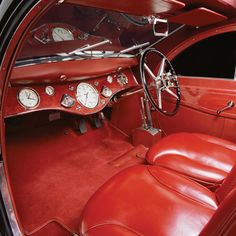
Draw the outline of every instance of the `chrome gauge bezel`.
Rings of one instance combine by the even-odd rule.
[[[25,87],[21,89],[20,89],[18,93],[17,94],[17,99],[20,105],[24,108],[28,110],[37,108],[39,106],[40,102],[40,97],[37,91],[34,89],[30,87]],[[34,94],[35,92],[35,94],[37,98],[37,104],[33,106],[28,106],[23,103],[20,98],[20,93],[24,90],[31,90]]]
[[[84,107],[88,109],[93,109],[97,107],[99,103],[100,99],[99,93],[97,89],[95,87],[88,83],[82,82],[83,83],[79,83],[76,88],[76,98],[77,102],[83,106]],[[85,85],[91,88],[95,93],[97,97],[97,101],[96,105],[92,106],[94,107],[89,107],[84,104],[83,103],[78,97],[78,89],[81,85]]]
[[[107,86],[103,86],[102,88],[101,95],[106,98],[110,98],[113,94],[112,90],[108,87]]]
[[[45,87],[45,94],[47,94],[48,96],[52,96],[55,95],[55,88],[53,86],[47,86]],[[51,91],[49,92],[49,91]],[[50,93],[51,92],[51,93]]]

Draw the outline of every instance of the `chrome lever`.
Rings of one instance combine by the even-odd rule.
[[[217,110],[217,115],[218,115],[224,111],[234,107],[234,105],[235,105],[233,101],[232,100],[228,102],[226,106],[222,108]]]

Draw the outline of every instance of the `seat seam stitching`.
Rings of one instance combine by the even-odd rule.
[[[168,185],[164,184],[165,183],[159,182],[161,181],[157,179],[151,172],[147,167],[149,173],[151,176],[152,177],[159,183],[165,187],[173,191],[174,192],[176,192],[178,194],[191,200],[198,203],[199,204],[207,207],[211,209],[215,210],[217,209],[213,208],[214,207],[202,202],[190,197],[189,195],[185,195],[179,192],[173,188]]]
[[[175,169],[169,168],[169,167],[162,164],[158,164],[157,166],[159,166],[173,172],[178,174],[187,179],[189,178],[194,181],[201,185],[204,184],[211,184],[209,185],[216,184],[220,184],[222,183],[224,179],[223,179],[220,181],[216,181],[214,182],[203,180],[200,178],[188,175],[183,172],[180,171]]]
[[[179,156],[184,158],[194,163],[195,162],[196,162],[200,165],[204,166],[209,167],[218,171],[220,171],[226,174],[228,174],[227,172],[221,169],[214,167],[216,166],[208,165],[204,164],[197,159],[192,159],[187,156],[189,155],[185,155],[175,154],[175,156]],[[155,164],[155,163],[158,159],[162,157],[163,159],[163,156],[170,155],[174,155],[172,154],[164,154],[166,155],[159,156],[154,158],[153,160],[153,164]],[[160,165],[159,163],[158,165]]]
[[[83,235],[85,235],[88,231],[101,226],[110,225],[118,226],[124,228],[129,231],[133,233],[134,233],[139,236],[143,236],[144,235],[137,232],[134,230],[133,230],[129,227],[125,225],[113,223],[108,223],[108,222],[106,223],[99,223],[91,227],[84,232]]]

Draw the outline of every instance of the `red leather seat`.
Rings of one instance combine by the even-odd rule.
[[[147,154],[147,158],[148,163],[161,166],[170,169],[193,179],[206,185],[212,186],[216,186],[222,182],[236,162],[236,144],[222,139],[202,134],[192,133],[177,133],[165,137],[150,148]]]
[[[236,235],[236,167],[234,167],[220,188],[214,193],[207,188],[190,179],[158,166],[136,166],[127,169],[119,173],[102,186],[87,203],[83,212],[81,222],[81,235],[86,236],[135,236],[139,235],[148,236],[185,236],[200,235]]]

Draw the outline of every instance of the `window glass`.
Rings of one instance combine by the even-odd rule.
[[[185,76],[203,77],[226,78],[233,79],[234,77],[236,61],[236,32],[229,33],[221,34],[201,41],[195,44],[178,55],[172,62],[177,74]]]

